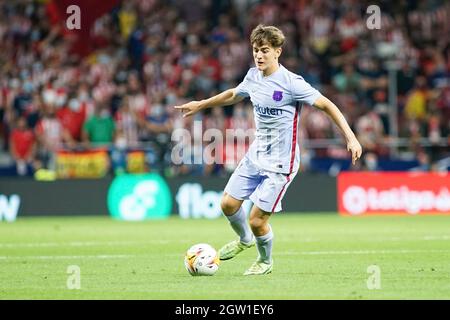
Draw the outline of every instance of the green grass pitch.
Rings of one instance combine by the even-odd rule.
[[[21,218],[13,223],[0,222],[0,299],[225,299],[450,299],[450,216],[376,217],[341,217],[335,214],[279,214],[270,219],[275,233],[273,273],[266,276],[246,277],[241,275],[257,256],[256,249],[252,247],[232,260],[222,262],[218,273],[211,277],[191,277],[185,269],[183,262],[184,253],[192,244],[208,243],[217,248],[236,237],[225,218],[214,220],[184,220],[175,217],[162,221],[130,222],[114,221],[107,217]],[[73,265],[78,266],[80,271],[80,289],[68,289],[67,284],[73,276],[68,268]],[[375,276],[370,268],[373,264],[379,267],[380,287],[368,289],[367,281]]]

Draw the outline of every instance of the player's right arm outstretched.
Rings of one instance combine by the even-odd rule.
[[[175,106],[176,109],[180,109],[182,112],[184,117],[190,116],[205,108],[225,106],[232,105],[241,101],[246,97],[236,94],[236,88],[232,88],[225,91],[217,95],[210,98],[199,101],[192,101],[188,103],[179,106]]]

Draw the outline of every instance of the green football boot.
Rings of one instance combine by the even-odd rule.
[[[263,262],[257,261],[252,264],[252,266],[243,274],[246,275],[265,275],[271,273],[273,268],[273,261],[269,264]]]
[[[235,240],[223,246],[219,251],[219,259],[222,260],[228,260],[233,258],[238,254],[246,249],[247,249],[254,246],[256,242],[254,238],[253,238],[251,242],[249,244],[245,244],[239,241],[240,240]]]

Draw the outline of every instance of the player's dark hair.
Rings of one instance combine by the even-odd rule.
[[[250,41],[251,45],[257,44],[255,45],[260,46],[267,44],[275,48],[282,47],[285,41],[285,37],[282,31],[276,27],[272,26],[267,26],[260,24],[253,29],[250,37]]]

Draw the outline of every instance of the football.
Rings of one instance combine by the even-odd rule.
[[[188,272],[193,276],[211,276],[215,274],[218,270],[219,266],[219,258],[216,251],[213,247],[208,244],[203,243],[201,244],[197,244],[188,249],[185,256],[184,261],[185,266]]]

